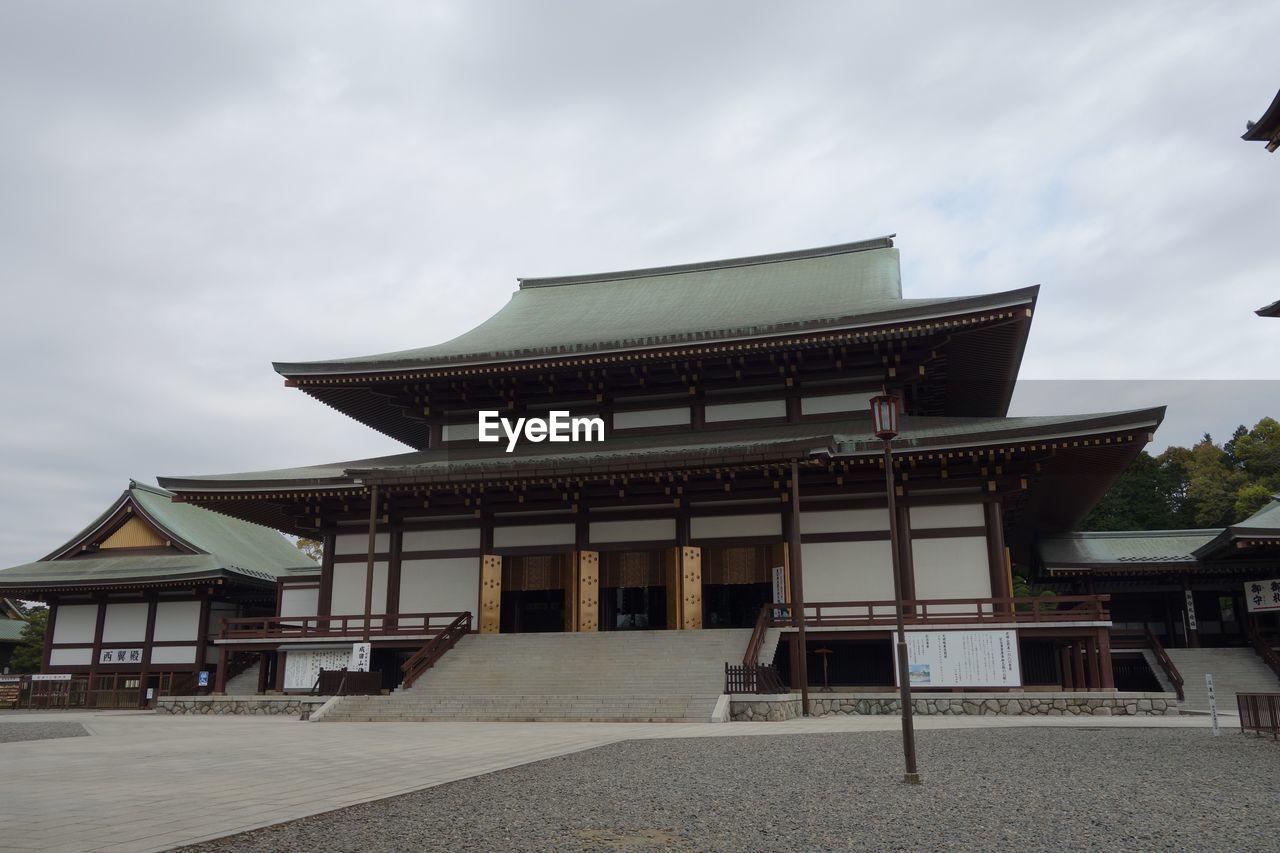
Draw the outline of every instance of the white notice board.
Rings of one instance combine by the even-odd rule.
[[[1011,630],[987,630],[977,631],[954,630],[950,631],[907,631],[906,638],[910,687],[1021,687],[1020,668],[1016,631]],[[897,674],[896,641],[894,647],[894,663],[895,683]]]
[[[1244,583],[1247,609],[1250,612],[1265,612],[1280,611],[1280,579],[1259,581],[1252,581]]]

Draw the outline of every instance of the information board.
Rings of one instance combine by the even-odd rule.
[[[907,631],[906,638],[910,687],[1021,687],[1020,666],[1016,633],[1012,630],[989,630],[977,631],[954,630],[950,631]],[[897,676],[896,643],[894,649],[894,671]]]
[[[348,669],[354,672],[370,672],[371,643],[355,643],[352,647],[351,656]]]
[[[1261,581],[1249,581],[1244,584],[1247,609],[1250,612],[1263,612],[1280,611],[1280,579]]]

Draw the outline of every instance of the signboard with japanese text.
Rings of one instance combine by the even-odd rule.
[[[1194,631],[1198,630],[1194,600],[1193,594],[1191,590],[1185,590],[1186,613],[1188,625],[1190,630]]]
[[[144,650],[140,648],[132,648],[130,649],[101,649],[100,654],[99,664],[142,664]]]
[[[771,569],[772,595],[772,604],[784,604],[788,601],[785,579],[785,570],[783,566],[776,566]],[[774,618],[779,619],[787,618],[788,610],[784,608],[776,608],[773,612]]]
[[[354,643],[352,649],[349,670],[355,672],[370,672],[371,643]]]
[[[72,677],[70,673],[53,673],[51,674],[34,674],[30,676],[32,681],[70,681]]]
[[[910,687],[1021,687],[1020,664],[1016,633],[1012,630],[955,631],[907,631],[906,636]],[[894,666],[897,673],[896,645]]]
[[[1249,581],[1244,584],[1246,604],[1248,612],[1263,612],[1280,611],[1280,579],[1260,581]]]

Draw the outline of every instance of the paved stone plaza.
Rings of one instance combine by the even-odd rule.
[[[732,738],[731,754],[758,755],[757,745],[774,757],[764,764],[767,779],[786,767],[799,781],[812,774],[792,752],[798,747],[820,757],[834,742],[829,737],[761,740],[748,736],[851,733],[835,742],[856,746],[851,763],[876,779],[893,773],[895,717],[837,717],[776,723],[688,724],[529,724],[513,723],[347,724],[304,723],[281,717],[168,717],[143,713],[0,714],[0,728],[15,723],[81,723],[91,735],[0,744],[0,762],[6,770],[0,789],[0,817],[6,849],[67,850],[157,850],[204,841],[627,740],[676,739],[630,758],[634,745],[616,745],[596,771],[593,756],[576,772],[592,793],[623,809],[628,801],[608,798],[612,790],[644,792],[647,767],[679,766],[678,755],[698,756],[711,747],[692,738]],[[1226,763],[1225,783],[1250,770],[1243,757],[1256,755],[1274,769],[1280,753],[1275,745],[1228,731],[1216,741],[1209,738],[1204,717],[1181,718],[1044,718],[1017,742],[1037,744],[1063,727],[1129,731],[1159,727],[1148,743],[1161,745],[1158,771],[1138,777],[1155,791],[1191,783],[1215,754]],[[1027,727],[1028,719],[993,717],[921,718],[923,770],[938,786],[944,774],[928,748],[933,730]],[[1108,754],[1080,740],[1078,750],[1053,749],[1045,758],[1083,790],[1094,784],[1081,763],[1093,751],[1105,763]],[[703,787],[732,802],[750,788],[740,776],[710,789],[718,761],[708,752]],[[604,836],[581,836],[578,846],[609,845],[610,818],[596,817]],[[350,850],[368,844],[422,844],[372,836],[349,839]],[[1001,762],[995,774],[1039,776],[1043,773]],[[1066,802],[1060,792],[1042,801],[1037,819]],[[1188,744],[1197,744],[1205,754],[1184,762]],[[979,757],[992,751],[975,740],[967,751]],[[1269,809],[1275,810],[1274,786],[1268,781]],[[1234,793],[1220,787],[1213,797],[1228,800]],[[698,843],[681,834],[671,844]],[[508,774],[486,777],[501,786]],[[281,841],[315,849],[306,841]],[[661,783],[651,796],[664,797]],[[449,823],[464,826],[455,813]],[[487,846],[506,845],[496,837]],[[329,850],[344,846],[334,838]]]

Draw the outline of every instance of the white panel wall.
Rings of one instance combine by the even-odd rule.
[[[362,615],[365,611],[365,591],[368,566],[364,563],[338,563],[334,565],[331,601],[331,615],[342,616]],[[374,563],[371,613],[380,614],[385,612],[387,581],[387,563]]]
[[[478,618],[479,608],[479,583],[480,561],[477,557],[403,561],[401,566],[400,613],[469,612]],[[409,620],[400,620],[403,626],[412,627],[414,623]]]
[[[801,529],[803,534],[889,531],[889,518],[887,508],[801,512]]]
[[[361,533],[349,533],[336,535],[335,554],[343,555],[350,554],[367,554],[368,544],[368,534],[367,529]],[[375,553],[387,553],[390,549],[390,533],[383,532],[375,534]]]
[[[81,605],[62,605],[56,609],[53,644],[93,643],[95,638],[96,624],[99,604],[83,604]]]
[[[691,423],[691,409],[685,408],[673,408],[615,412],[613,418],[614,429],[625,429],[660,426],[677,425],[687,425]]]
[[[177,646],[173,647],[152,647],[150,664],[193,664],[196,660],[196,646]]]
[[[200,601],[162,601],[157,604],[156,619],[153,640],[160,641],[197,640],[199,630]]]
[[[282,591],[279,616],[313,616],[318,614],[319,588],[301,589],[292,589],[286,586]]]
[[[914,540],[912,544],[912,559],[914,568],[916,595],[919,599],[986,598],[992,595],[985,537],[965,537],[961,538],[935,538]],[[805,577],[807,587],[808,567],[806,562]]]
[[[891,549],[888,539],[865,542],[808,543],[802,544],[804,596],[807,602],[889,600],[894,598]],[[891,607],[886,611],[892,613]]]
[[[548,524],[544,525],[534,525],[494,527],[494,547],[552,546],[550,545],[574,545],[576,532],[574,524]]]
[[[696,539],[723,538],[734,538],[781,535],[782,527],[781,514],[770,514],[724,516],[694,517],[690,519],[691,538]]]
[[[805,397],[801,397],[801,415],[810,415],[839,412],[849,412],[870,413],[870,399],[877,395],[877,391],[845,394]]]
[[[636,541],[661,541],[674,542],[676,538],[676,519],[643,519],[618,521],[594,522],[589,525],[589,542],[594,543],[606,543]]]
[[[285,674],[284,689],[289,690],[310,690],[318,678],[320,669],[341,669],[349,666],[351,655],[350,648],[345,649],[302,651],[287,651],[285,661]]]
[[[463,549],[478,549],[481,544],[481,532],[479,528],[460,528],[423,531],[405,531],[402,536],[402,551],[456,550]]]
[[[50,653],[50,666],[65,666],[92,665],[92,649],[55,649]]]
[[[740,420],[772,418],[781,418],[786,416],[786,403],[784,399],[755,401],[740,403],[710,404],[705,407],[705,421],[709,423]]]
[[[103,643],[141,642],[145,640],[148,607],[147,603],[114,603],[106,605],[106,614],[104,624]]]
[[[985,527],[985,519],[982,504],[965,504],[963,505],[933,506],[915,506],[910,509],[911,529],[947,528],[956,527]]]
[[[479,435],[478,414],[477,418],[469,422],[449,424],[443,425],[442,434],[443,441],[477,440]]]

